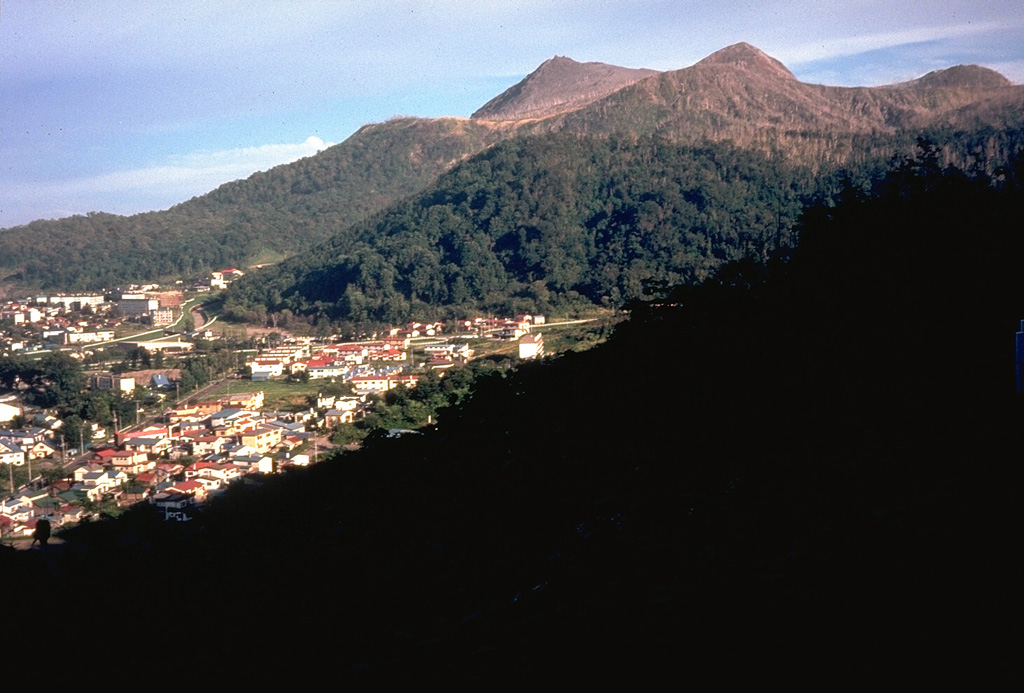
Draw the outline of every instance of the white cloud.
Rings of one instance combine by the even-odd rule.
[[[800,44],[780,50],[776,57],[788,65],[798,65],[808,62],[851,56],[872,51],[898,47],[910,44],[963,37],[998,30],[1001,26],[995,22],[981,22],[958,25],[946,26],[917,27],[901,30],[830,38],[826,40]]]
[[[315,154],[332,145],[315,136],[310,136],[303,142],[296,144],[273,144],[216,151],[190,153],[166,163],[133,170],[110,173],[70,183],[75,191],[104,193],[116,190],[135,190],[154,187],[183,186],[211,189],[223,183],[246,177],[258,171],[262,171]]]

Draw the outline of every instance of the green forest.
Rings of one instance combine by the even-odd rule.
[[[314,156],[224,185],[212,192],[162,211],[125,217],[99,212],[0,230],[0,285],[67,290],[92,290],[115,287],[131,282],[195,278],[214,270],[260,262],[271,262],[302,252],[399,199],[423,189],[453,162],[482,148],[493,135],[488,129],[464,121],[444,120],[398,119],[366,127],[344,142]]]
[[[229,317],[248,318],[263,308],[357,324],[453,316],[481,310],[549,313],[578,303],[614,307],[644,295],[649,281],[672,283],[699,281],[724,262],[790,244],[790,230],[816,182],[809,172],[725,145],[682,147],[660,139],[631,140],[550,135],[503,141],[455,168],[428,190],[316,248],[233,287],[224,306]]]
[[[442,176],[434,186],[319,246],[235,284],[225,301],[226,317],[264,323],[271,315],[299,316],[316,325],[329,324],[345,333],[370,323],[394,324],[408,320],[461,317],[475,312],[565,314],[591,306],[618,307],[631,300],[649,297],[656,286],[702,282],[723,264],[745,257],[762,257],[794,243],[794,227],[804,205],[814,200],[831,202],[844,185],[862,188],[893,160],[876,159],[854,168],[815,169],[723,143],[687,147],[660,138],[587,137],[563,133],[511,139],[498,143]],[[954,146],[939,147],[943,163],[959,159],[978,172],[991,173],[1001,160],[985,157],[991,133],[978,133]]]

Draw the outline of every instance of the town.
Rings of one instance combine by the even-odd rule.
[[[234,484],[316,463],[327,456],[360,445],[339,430],[356,424],[384,403],[386,394],[415,388],[423,377],[437,379],[479,357],[473,345],[498,345],[509,358],[528,360],[544,356],[543,316],[521,315],[510,318],[478,317],[453,323],[413,322],[354,340],[292,336],[275,331],[227,346],[230,330],[216,331],[217,317],[207,318],[202,302],[244,273],[227,268],[186,289],[136,285],[114,293],[39,295],[0,306],[0,463],[7,467],[6,493],[0,507],[0,536],[15,541],[49,535],[49,531],[95,517],[112,517],[135,505],[149,507],[167,521],[188,522],[202,504]],[[89,417],[71,414],[40,395],[49,387],[69,389],[55,378],[42,375],[51,361],[80,374],[84,393],[106,399],[88,400]],[[293,393],[290,397],[267,401],[266,389]],[[390,428],[383,433],[391,437],[416,433],[408,428]]]

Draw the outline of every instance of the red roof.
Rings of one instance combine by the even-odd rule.
[[[195,471],[216,466],[216,464],[212,462],[198,461],[186,467],[186,471]]]

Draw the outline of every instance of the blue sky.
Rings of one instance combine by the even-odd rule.
[[[567,0],[333,1],[121,0],[4,0],[0,9],[0,228],[96,210],[124,214],[163,209],[225,183],[306,156],[347,138],[361,125],[398,115],[465,116],[555,55],[627,66],[669,70],[687,67],[717,49],[746,40],[782,61],[803,81],[844,86],[887,84],[958,64],[976,63],[998,70],[1016,83],[1024,83],[1024,3],[1019,0],[855,0],[845,1]]]

